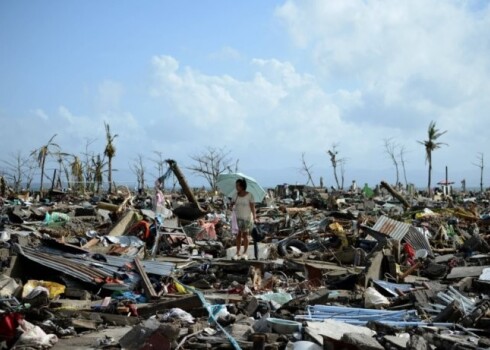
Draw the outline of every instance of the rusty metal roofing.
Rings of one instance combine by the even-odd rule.
[[[421,232],[415,227],[409,224],[397,221],[389,218],[385,216],[381,216],[376,222],[374,226],[370,229],[387,236],[392,239],[400,241],[404,240],[410,244],[416,250],[421,249],[425,249],[428,251],[429,255],[433,255],[431,247],[429,242],[425,235]]]
[[[391,219],[385,216],[381,216],[376,222],[372,229],[378,232],[386,235],[393,239],[400,241],[402,240],[412,227],[411,225]]]
[[[95,260],[94,258],[84,254],[72,254],[66,253],[60,250],[43,246],[35,248],[25,247],[15,244],[16,250],[23,256],[32,261],[55,270],[71,276],[84,282],[93,283],[99,279],[103,280],[114,276],[123,266],[132,265],[134,258],[112,256],[99,254],[104,257],[105,261]],[[170,276],[174,269],[175,263],[152,261],[147,260],[140,263],[147,273],[163,276]]]

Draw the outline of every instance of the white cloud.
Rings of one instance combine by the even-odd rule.
[[[31,111],[33,114],[45,121],[47,121],[49,118],[49,116],[45,113],[43,109],[39,108],[36,109]]]
[[[181,70],[176,59],[169,56],[159,56],[152,59],[156,83],[151,92],[152,96],[162,98],[169,102],[172,108],[182,117],[188,120],[195,127],[211,132],[217,126],[227,126],[231,131],[230,136],[234,133],[233,128],[237,132],[246,127],[243,119],[245,115],[240,104],[233,95],[231,90],[241,83],[230,77],[224,76],[208,76],[195,71],[188,67]]]
[[[63,127],[64,134],[66,134],[68,138],[82,140],[87,137],[100,139],[101,141],[105,140],[105,130],[104,123],[109,123],[112,133],[122,135],[124,140],[139,143],[145,134],[143,123],[135,118],[131,112],[119,112],[109,111],[104,113],[100,113],[94,116],[84,115],[77,115],[64,106],[60,106],[58,109],[59,118],[57,119],[59,127]]]
[[[407,147],[407,163],[414,174],[420,172],[425,176],[424,151],[415,141],[425,139],[427,126],[434,119],[441,130],[448,130],[441,141],[449,143],[434,154],[434,178],[439,178],[438,171],[448,164],[452,172],[477,170],[472,164],[478,152],[484,152],[490,145],[485,132],[490,126],[486,113],[490,108],[490,42],[486,33],[490,32],[490,7],[485,3],[477,9],[470,1],[410,0],[352,0],[334,1],[312,0],[288,0],[273,13],[283,26],[286,39],[292,40],[292,46],[281,52],[271,47],[267,56],[244,60],[251,55],[226,46],[208,55],[208,59],[233,61],[233,67],[242,69],[239,75],[226,71],[210,74],[204,63],[197,68],[180,62],[181,58],[170,54],[151,58],[151,82],[143,80],[139,86],[150,86],[150,96],[143,96],[136,88],[126,91],[124,83],[106,79],[85,95],[95,96],[94,110],[65,103],[50,113],[46,106],[32,110],[27,122],[16,121],[18,129],[34,135],[49,124],[50,132],[60,134],[59,144],[81,149],[85,137],[98,137],[100,150],[104,141],[103,121],[108,121],[114,133],[118,133],[117,146],[121,161],[126,162],[137,154],[158,150],[185,162],[189,155],[206,146],[227,147],[245,168],[299,167],[301,153],[306,151],[308,161],[325,170],[329,165],[325,151],[334,143],[338,143],[342,157],[348,158],[347,174],[361,181],[364,174],[379,173],[377,180],[392,166],[383,153],[382,140],[390,137]],[[425,179],[420,177],[411,180],[423,184]],[[359,173],[350,175],[350,169],[360,169]],[[121,108],[128,105],[133,106],[131,111]]]
[[[98,85],[97,105],[99,110],[104,111],[117,109],[119,108],[121,99],[124,93],[124,89],[122,84],[114,81],[109,80],[105,80]]]
[[[236,61],[242,59],[242,56],[239,51],[229,46],[224,46],[219,50],[210,54],[209,58],[213,60],[224,61]]]
[[[488,8],[475,12],[469,9],[466,2],[453,2],[433,0],[377,1],[350,0],[329,2],[314,0],[298,2],[290,0],[276,10],[276,15],[282,20],[298,47],[312,51],[311,59],[320,72],[332,80],[343,81],[362,89],[363,93],[376,96],[384,105],[408,105],[425,103],[427,107],[431,104],[447,109],[490,92],[490,85],[484,78],[490,71],[488,56],[490,49],[482,35],[490,30],[490,12]]]
[[[467,161],[467,153],[478,153],[490,145],[480,131],[490,127],[490,118],[482,118],[482,113],[490,108],[489,60],[490,46],[484,34],[490,30],[490,12],[488,7],[473,11],[463,2],[407,0],[401,2],[352,0],[327,2],[319,0],[289,1],[277,8],[275,15],[281,20],[296,46],[309,64],[298,65],[275,58],[254,58],[247,70],[254,72],[250,78],[241,80],[227,75],[208,75],[191,67],[181,67],[177,59],[170,56],[153,57],[155,81],[152,92],[157,99],[166,101],[167,107],[185,121],[190,134],[204,133],[209,138],[197,138],[195,143],[204,144],[225,140],[232,149],[237,149],[247,157],[247,150],[260,150],[262,159],[275,158],[271,163],[282,163],[275,159],[308,152],[313,162],[328,164],[324,151],[337,141],[352,167],[374,171],[391,167],[383,153],[382,139],[392,137],[407,147],[407,162],[415,172],[425,169],[423,150],[415,141],[425,139],[427,126],[431,120],[436,120],[440,129],[449,131],[443,139],[451,146],[437,151],[434,158],[435,168],[447,163],[458,169],[471,169],[471,163]],[[308,67],[306,72],[297,71],[299,66]],[[472,138],[470,150],[467,139]]]
[[[436,120],[440,129],[449,131],[444,137],[450,148],[438,151],[434,158],[459,169],[472,168],[466,156],[487,149],[489,144],[482,132],[490,127],[490,118],[483,117],[490,107],[490,62],[487,58],[490,54],[490,47],[487,34],[490,29],[490,7],[484,3],[478,9],[469,1],[409,0],[393,2],[388,0],[374,1],[355,0],[337,1],[308,0],[304,1],[289,0],[276,9],[275,15],[281,21],[296,47],[304,53],[317,77],[319,84],[332,94],[332,98],[340,113],[340,130],[349,123],[364,124],[363,137],[375,141],[382,135],[398,137],[409,145],[414,140],[425,138],[427,126],[430,120]],[[350,138],[347,142],[357,148],[359,142]]]
[[[80,119],[81,118],[77,118],[64,106],[59,106],[58,111],[59,114],[61,118],[62,118],[65,120],[71,125],[75,124],[76,119]]]
[[[363,143],[362,138],[363,133],[370,130],[364,125],[356,125],[342,119],[342,110],[362,106],[361,92],[355,91],[339,90],[331,94],[322,88],[319,80],[309,74],[299,73],[290,62],[282,62],[276,59],[254,59],[249,63],[256,73],[248,80],[240,80],[227,76],[212,76],[196,71],[189,67],[181,69],[178,60],[169,56],[153,57],[155,83],[151,91],[153,97],[166,101],[168,108],[179,114],[179,123],[185,120],[188,124],[187,132],[194,137],[196,144],[213,144],[217,142],[225,142],[230,147],[246,154],[251,147],[261,152],[257,156],[265,159],[269,157],[280,158],[292,153],[311,152],[322,156],[331,143],[354,137],[359,140],[356,145]],[[363,145],[361,151],[354,146],[346,149],[357,153],[371,150],[373,146]],[[381,133],[388,128],[377,128]]]

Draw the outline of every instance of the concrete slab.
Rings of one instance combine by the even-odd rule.
[[[80,336],[68,338],[60,339],[56,345],[50,349],[55,350],[63,350],[67,349],[74,350],[84,350],[92,348],[96,348],[100,345],[102,340],[110,338],[113,338],[116,344],[124,335],[132,329],[131,325],[126,327],[108,328],[100,331],[84,334]]]
[[[467,277],[477,277],[481,275],[484,269],[489,268],[490,268],[490,266],[470,266],[466,267],[455,267],[451,270],[450,274],[447,275],[447,279],[455,279]]]
[[[262,243],[258,243],[258,258],[263,260],[268,259],[270,250],[270,244]],[[235,246],[228,249],[227,248],[226,254],[226,258],[228,259],[232,259],[236,254],[236,248]],[[247,253],[248,260],[254,259],[254,247],[252,242],[250,242],[250,244],[248,248]]]
[[[376,334],[374,331],[366,327],[352,325],[342,322],[327,319],[323,322],[307,322],[307,326],[305,330],[307,334],[315,340],[318,344],[323,344],[323,335],[333,339],[338,340],[342,338],[344,334],[349,333],[359,333],[364,335],[368,337],[371,337]]]
[[[356,346],[360,349],[367,350],[383,350],[385,349],[375,338],[364,335],[366,334],[356,333],[345,333],[341,340],[346,343]]]
[[[410,337],[406,337],[394,336],[386,335],[388,336],[384,336],[384,339],[391,345],[397,347],[395,348],[404,349],[407,347],[407,344],[410,339]]]

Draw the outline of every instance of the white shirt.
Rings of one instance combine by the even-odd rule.
[[[236,215],[237,219],[246,220],[253,220],[252,213],[250,206],[250,203],[254,203],[254,198],[252,194],[251,193],[247,193],[246,195],[242,197],[237,195],[235,202],[235,207]]]

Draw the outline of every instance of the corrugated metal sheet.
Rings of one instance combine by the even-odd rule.
[[[50,268],[74,277],[84,282],[94,283],[95,279],[104,279],[112,276],[113,275],[95,267],[88,267],[59,255],[54,255],[42,252],[38,249],[34,249],[29,247],[22,247],[15,243],[15,247],[20,254],[28,259]]]
[[[372,229],[378,232],[386,235],[395,240],[401,241],[409,231],[411,227],[411,225],[391,219],[385,216],[381,216],[376,222]]]
[[[400,241],[404,240],[410,244],[415,250],[422,249],[426,249],[431,257],[433,253],[429,242],[425,235],[412,225],[394,220],[389,218],[385,216],[381,216],[376,222],[372,229],[372,230],[387,236],[393,239]]]
[[[28,259],[45,266],[71,276],[84,282],[95,283],[99,279],[104,279],[112,277],[116,273],[120,271],[120,268],[126,265],[132,265],[134,258],[119,257],[107,255],[103,255],[106,261],[96,260],[85,254],[70,254],[56,249],[43,246],[37,248],[23,247],[17,244],[15,246],[19,253]],[[175,264],[169,262],[147,261],[141,261],[142,265],[147,273],[163,276],[170,276],[174,270]],[[132,284],[140,279],[133,275],[128,282]]]
[[[105,261],[97,260],[93,258],[94,254],[70,254],[56,248],[44,246],[40,246],[38,250],[54,256],[61,256],[70,260],[75,261],[80,264],[87,266],[94,266],[94,264],[99,265],[99,269],[108,271],[111,273],[119,271],[119,268],[133,263],[134,257],[119,256],[104,254],[97,254],[105,259]],[[171,262],[145,260],[141,262],[147,273],[163,276],[170,276],[174,270],[176,265],[175,263]]]
[[[419,231],[414,227],[412,227],[405,237],[405,241],[409,243],[415,250],[423,249],[427,250],[430,256],[433,256],[433,253],[430,244],[428,240],[423,233]]]

